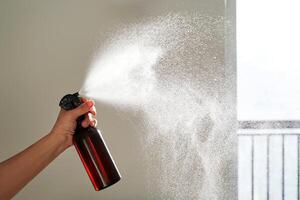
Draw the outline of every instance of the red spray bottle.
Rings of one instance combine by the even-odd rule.
[[[85,116],[82,116],[77,119],[77,126],[73,138],[73,142],[76,149],[79,155],[89,177],[96,191],[98,191],[110,186],[117,182],[122,178],[107,147],[103,139],[102,135],[100,131],[94,127],[90,126],[86,128],[81,127],[81,123]],[[70,110],[75,108],[82,104],[82,102],[79,96],[79,93],[65,95],[60,101],[59,106],[66,110]]]

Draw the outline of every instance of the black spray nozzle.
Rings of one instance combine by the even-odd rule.
[[[79,93],[77,92],[73,94],[68,94],[64,96],[61,100],[59,104],[59,106],[65,110],[71,110],[77,107],[82,104],[82,102],[79,96]]]

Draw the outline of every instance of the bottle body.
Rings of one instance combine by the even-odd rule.
[[[101,190],[119,181],[121,178],[120,174],[108,149],[99,130],[93,127],[84,128],[80,126],[77,126],[73,139],[73,142],[76,149],[86,170],[89,177],[96,191]]]

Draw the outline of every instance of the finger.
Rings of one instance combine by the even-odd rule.
[[[80,116],[90,111],[90,110],[94,105],[95,104],[94,101],[90,100],[88,100],[88,101],[84,103],[78,107],[73,110],[70,111],[70,113],[71,113],[73,117],[77,119]]]
[[[93,115],[96,116],[97,114],[95,106],[94,106],[92,107],[91,107],[89,112]]]
[[[90,114],[91,112],[95,117],[96,115],[96,109],[94,105],[90,110]],[[88,99],[84,97],[81,97],[82,102],[84,103],[88,101]]]
[[[94,126],[94,122],[93,124],[94,120],[94,119],[91,113],[88,113],[88,117],[89,123],[90,126]]]
[[[87,128],[89,125],[90,124],[86,121],[82,121],[81,125],[83,128]]]
[[[90,113],[92,113],[95,117],[96,113],[96,109],[94,105],[92,108],[91,106]],[[88,99],[84,97],[81,97],[82,102],[84,103],[88,101]]]
[[[91,113],[87,113],[86,115],[85,113],[85,119],[83,120],[81,125],[86,128],[87,127],[90,125],[92,126],[94,124],[90,122],[94,121],[93,120],[92,114]]]
[[[84,97],[81,97],[81,101],[84,103],[88,101],[88,99]]]
[[[93,127],[96,127],[97,125],[97,119],[93,119]]]
[[[89,126],[90,122],[89,119],[88,114],[85,114],[85,117],[81,124],[83,128],[84,127],[85,128]]]
[[[97,121],[94,117],[90,123],[90,126],[95,127],[96,127],[97,123]]]

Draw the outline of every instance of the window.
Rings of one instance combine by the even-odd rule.
[[[239,200],[268,199],[293,200],[300,199],[300,163],[299,159],[300,153],[300,21],[300,0],[236,0],[237,56],[238,119],[240,123],[238,132],[239,142],[239,181]]]
[[[300,0],[237,0],[237,59],[238,81],[238,120],[296,120],[300,119],[300,21]]]

